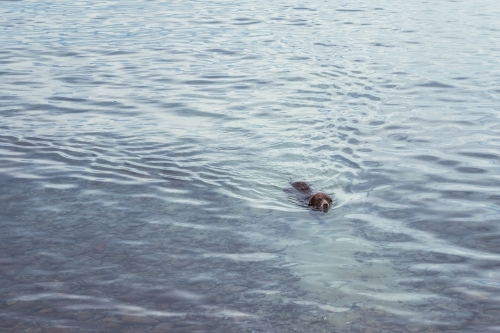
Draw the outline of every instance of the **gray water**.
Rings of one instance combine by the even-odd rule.
[[[0,1],[0,332],[498,332],[500,328],[500,103],[500,8],[496,1],[476,0],[421,2],[399,1]],[[310,210],[288,192],[290,180],[303,180],[335,197],[338,204],[327,213]]]

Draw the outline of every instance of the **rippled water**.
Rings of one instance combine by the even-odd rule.
[[[1,1],[0,15],[0,330],[7,332],[357,332],[497,332],[500,325],[500,177],[500,103],[500,8],[496,2],[464,0],[428,3],[401,1],[164,1]],[[302,180],[336,197],[338,205],[326,214],[304,208],[289,191],[289,180]]]

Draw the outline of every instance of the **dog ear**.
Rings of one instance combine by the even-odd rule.
[[[314,202],[315,196],[313,196],[315,195],[311,196],[309,201],[308,206],[314,206]]]

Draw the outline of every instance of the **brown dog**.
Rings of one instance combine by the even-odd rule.
[[[293,182],[291,185],[298,191],[307,196],[309,201],[308,206],[312,206],[317,209],[322,211],[327,212],[331,206],[333,201],[326,193],[320,192],[314,193],[310,186],[304,182]]]

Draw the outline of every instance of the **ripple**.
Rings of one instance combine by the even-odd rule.
[[[438,82],[427,82],[429,83],[418,84],[415,86],[430,88],[454,88],[453,86]]]
[[[296,4],[277,2],[169,2],[100,2],[96,7],[77,2],[55,4],[6,1],[1,8],[0,61],[9,68],[1,70],[0,135],[0,276],[5,300],[0,306],[3,328],[12,331],[40,330],[183,331],[330,332],[348,330],[399,331],[403,325],[417,331],[482,331],[498,327],[498,217],[498,131],[495,21],[498,15],[492,6],[464,1],[455,3],[454,21],[442,20],[449,5],[436,2],[431,8],[415,2],[398,2],[382,7]],[[308,210],[285,192],[290,179],[303,180],[334,197],[338,204],[327,213]]]
[[[457,171],[462,173],[477,174],[486,173],[487,171],[483,169],[479,168],[471,167],[460,167],[456,168]]]

